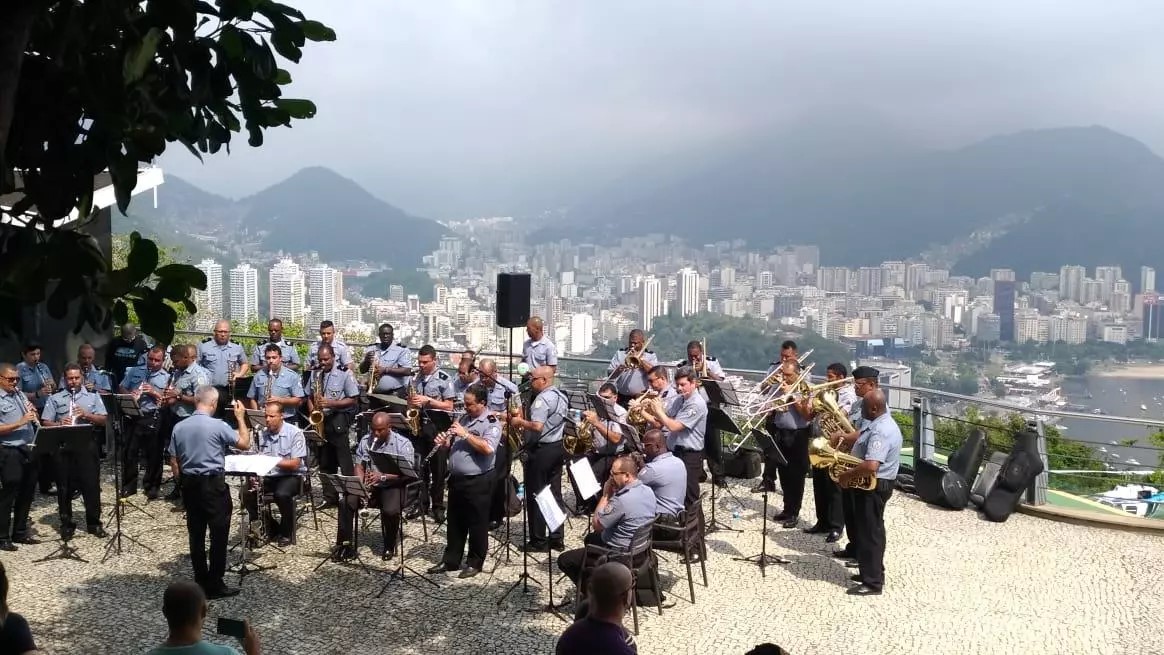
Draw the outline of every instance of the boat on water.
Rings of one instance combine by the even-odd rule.
[[[1141,404],[1140,406],[1140,410],[1144,412],[1148,411],[1147,410],[1146,404]]]
[[[1116,508],[1135,516],[1147,518],[1164,518],[1164,493],[1155,487],[1137,484],[1119,485],[1105,493],[1093,495],[1091,499],[1104,505]]]

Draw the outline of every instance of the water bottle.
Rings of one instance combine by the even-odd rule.
[[[731,525],[733,529],[736,528],[739,520],[741,516],[739,508],[733,509],[731,517],[732,521]]]
[[[516,496],[520,500],[524,500],[524,484],[520,482],[517,486]]]

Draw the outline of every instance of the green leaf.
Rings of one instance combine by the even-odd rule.
[[[291,74],[287,70],[279,68],[276,72],[274,79],[275,84],[282,85],[286,85],[292,82]]]
[[[168,277],[159,281],[155,287],[155,291],[162,299],[178,302],[188,299],[191,287],[185,282],[179,278],[175,277]]]
[[[191,264],[174,264],[168,264],[157,269],[155,275],[161,280],[172,277],[182,280],[190,287],[194,289],[203,290],[207,289],[207,281],[205,273]]]
[[[156,27],[151,27],[138,45],[126,53],[123,65],[123,72],[124,84],[128,86],[142,79],[146,69],[157,53],[158,44],[163,32]]]
[[[292,118],[299,119],[309,119],[315,116],[316,112],[316,106],[312,101],[305,99],[296,99],[282,98],[275,100],[275,106],[282,110],[287,112]]]
[[[310,40],[315,42],[328,41],[328,42],[335,41],[337,37],[335,31],[318,21],[310,20],[305,20],[298,23],[305,37]]]
[[[147,279],[157,267],[159,262],[159,250],[156,244],[151,240],[138,238],[131,241],[132,245],[127,260],[127,267],[132,284],[139,283]]]
[[[286,59],[293,62],[298,63],[302,56],[302,50],[296,45],[292,36],[287,29],[277,28],[271,34],[271,43],[279,54]]]
[[[224,26],[218,41],[226,55],[232,59],[236,59],[242,56],[243,52],[243,44],[240,33],[237,27],[231,24]]]

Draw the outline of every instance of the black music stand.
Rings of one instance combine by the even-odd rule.
[[[762,577],[766,577],[766,567],[775,564],[788,564],[792,561],[779,556],[768,555],[766,551],[769,498],[770,491],[766,485],[763,489],[762,532],[761,537],[762,541],[761,552],[753,556],[732,558],[736,561],[752,562],[760,567]],[[752,432],[758,440],[762,437],[767,438],[773,450],[774,459],[783,466],[787,466],[787,460],[770,434],[754,428]]]
[[[71,456],[81,457],[92,453],[95,446],[92,436],[92,426],[88,424],[44,427],[37,431],[33,439],[34,454],[42,451],[50,453],[56,465],[58,480],[70,480],[69,467]],[[58,560],[72,560],[84,563],[89,561],[80,557],[70,543],[71,536],[61,525],[61,545],[46,557],[34,561],[34,563]],[[63,488],[58,482],[58,493],[64,494],[71,493],[70,485],[66,483]]]
[[[570,623],[554,603],[554,575],[553,568],[554,562],[553,551],[551,548],[547,556],[547,575],[548,585],[547,589],[549,597],[548,603],[536,608],[525,608],[526,612],[540,613],[544,612],[552,614],[564,622]],[[543,514],[543,519],[546,523],[548,533],[552,532],[549,528],[548,517]],[[542,491],[549,488],[548,484]],[[539,505],[538,511],[542,511]],[[536,500],[536,493],[534,497]]]
[[[333,489],[342,503],[347,503],[349,498],[355,498],[363,501],[364,506],[371,504],[367,489],[360,478],[356,476],[345,476],[341,474],[330,474],[320,473],[318,477],[326,485]],[[357,509],[353,510],[354,518],[352,541],[334,545],[312,570],[316,571],[328,562],[334,560],[345,547],[351,546],[357,563],[363,570],[370,573],[371,570],[359,554],[359,507],[361,503],[357,503]]]
[[[740,429],[726,412],[717,407],[708,407],[707,425],[716,427],[721,432],[727,432],[733,434],[740,434]],[[716,517],[716,507],[717,503],[716,492],[717,485],[713,483],[711,487],[711,513],[710,520],[705,525],[704,531],[708,534],[719,531],[736,532],[743,531],[718,521]],[[737,504],[743,505],[730,490],[724,487],[728,494],[735,498]],[[722,440],[721,442],[721,454],[722,452]]]
[[[522,549],[522,571],[518,578],[498,600],[496,605],[500,606],[511,593],[521,586],[523,593],[529,593],[529,582],[541,587],[541,583],[529,574],[528,561],[532,559],[537,563],[536,559],[531,557],[528,548],[529,498],[528,494],[521,499],[523,504]],[[547,555],[552,560],[552,548]]]
[[[248,545],[250,537],[250,519],[245,503],[240,503],[240,540],[237,545],[240,549],[239,561],[227,568],[227,572],[237,572],[239,576],[239,582],[240,586],[247,576],[254,573],[275,569],[276,565],[265,565],[255,564],[253,559],[248,558],[248,553],[252,550]],[[225,475],[241,477],[243,486],[249,484],[249,478],[254,474],[245,472],[235,473],[229,472]],[[255,555],[256,559],[262,555]],[[263,516],[260,511],[259,516]],[[262,484],[260,476],[260,485]]]
[[[739,406],[740,404],[735,389],[729,384],[717,380],[709,379],[701,380],[701,385],[707,393],[708,398],[708,402],[717,405],[724,405]]]
[[[245,419],[247,424],[247,428],[252,431],[264,429],[266,427],[265,418],[265,409],[245,409]]]
[[[123,538],[151,553],[155,551],[136,538],[123,534],[122,525],[124,507],[129,506],[151,518],[155,518],[120,492],[122,476],[120,465],[122,455],[124,432],[118,429],[114,441],[114,474],[117,491],[113,507],[110,513],[114,519],[115,529],[107,544],[102,564],[114,554],[121,555],[121,542]],[[113,416],[120,414],[113,425],[120,426],[123,417],[142,419],[142,414],[135,395],[129,394],[117,394],[112,396],[101,398],[114,410],[108,415]],[[109,397],[113,402],[106,401]],[[134,466],[138,465],[135,459]]]
[[[500,559],[501,553],[504,552],[504,563],[509,564],[511,551],[521,554],[520,549],[513,545],[511,537],[511,517],[508,510],[509,490],[509,485],[512,478],[512,466],[516,453],[512,452],[507,442],[507,438],[503,430],[502,441],[505,445],[505,459],[503,472],[497,474],[502,476],[501,482],[503,489],[502,494],[504,498],[503,505],[503,518],[505,526],[504,538],[493,537],[498,543],[491,556]],[[511,393],[506,391],[506,412],[508,413],[509,400]],[[495,467],[502,465],[495,461]],[[494,572],[500,563],[494,565]]]
[[[439,589],[438,583],[421,573],[411,568],[405,563],[403,521],[403,517],[398,521],[397,536],[397,548],[399,555],[399,563],[397,567],[388,572],[388,577],[377,596],[378,599],[386,592],[392,582],[399,580],[414,587],[418,586],[405,577],[406,572],[419,579]],[[399,475],[403,478],[416,480],[420,473],[417,469],[415,460],[385,453],[370,452],[372,462],[376,470],[383,473]],[[402,513],[404,504],[402,501],[401,506]]]

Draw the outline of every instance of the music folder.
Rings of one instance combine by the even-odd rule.
[[[600,419],[609,421],[610,420],[616,420],[609,414],[607,401],[597,394],[588,394],[587,397],[593,410]]]
[[[740,406],[740,403],[734,388],[728,382],[709,379],[702,379],[701,384],[707,394],[709,403],[720,405],[727,405]]]
[[[371,452],[370,455],[376,470],[383,473],[399,475],[407,478],[418,479],[419,477],[413,461],[409,458],[386,453],[375,452]]]

